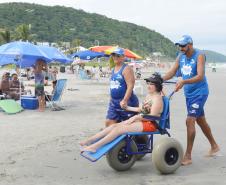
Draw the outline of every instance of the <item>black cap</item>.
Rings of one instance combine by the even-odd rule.
[[[151,82],[157,84],[162,84],[163,82],[163,80],[160,74],[158,73],[153,73],[152,76],[151,76],[148,78],[143,79],[148,82]]]
[[[156,87],[158,92],[161,92],[163,87],[162,86],[163,80],[160,74],[158,73],[153,73],[151,77],[144,79],[146,82],[150,82],[154,83]]]

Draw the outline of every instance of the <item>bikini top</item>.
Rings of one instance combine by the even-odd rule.
[[[144,104],[146,104],[146,103],[151,107],[153,103],[152,99],[151,101],[150,99],[149,101],[144,103],[142,104],[141,113],[145,115],[150,114],[150,109],[144,107]]]

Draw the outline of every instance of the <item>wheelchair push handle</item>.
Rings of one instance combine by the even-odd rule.
[[[171,99],[175,92],[176,91],[172,91],[168,96],[169,99]]]
[[[168,80],[163,82],[166,84],[176,84],[177,82],[176,81],[172,81]],[[175,90],[171,92],[168,96],[168,97],[170,100],[172,96],[173,96],[175,92]]]

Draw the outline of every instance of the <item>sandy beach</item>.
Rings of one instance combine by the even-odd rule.
[[[48,107],[44,113],[41,113],[36,110],[26,110],[20,113],[13,115],[8,115],[3,112],[0,112],[1,119],[0,124],[0,185],[115,185],[120,184],[143,185],[207,185],[222,185],[226,184],[226,154],[225,143],[226,139],[225,135],[226,127],[225,115],[226,95],[226,69],[218,69],[214,74],[208,68],[206,71],[210,89],[210,94],[205,109],[207,119],[212,129],[213,134],[221,148],[220,152],[223,156],[209,158],[203,157],[211,147],[198,126],[197,127],[196,137],[193,152],[193,164],[189,166],[179,168],[174,174],[168,175],[161,175],[154,167],[151,160],[151,155],[149,154],[139,161],[127,172],[117,172],[110,168],[107,163],[105,157],[94,163],[91,162],[80,156],[78,144],[79,141],[95,133],[104,126],[105,115],[109,98],[108,91],[108,79],[100,81],[92,80],[81,80],[70,74],[60,74],[58,78],[68,78],[68,83],[62,98],[62,104],[66,109],[62,111],[52,111]],[[186,112],[183,91],[178,92],[180,93],[175,94],[171,102],[171,130],[169,131],[173,137],[179,140],[185,150],[186,144],[186,129],[185,122]],[[172,89],[173,85],[164,86],[169,93]],[[167,136],[156,136],[155,140]],[[141,101],[144,96],[138,94]],[[142,82],[141,82],[146,90],[144,82]]]

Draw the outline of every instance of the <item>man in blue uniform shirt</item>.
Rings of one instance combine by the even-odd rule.
[[[181,74],[182,79],[177,82],[175,89],[176,92],[180,90],[184,86],[184,92],[186,100],[187,112],[186,127],[187,125],[187,146],[185,154],[181,165],[188,165],[192,163],[191,154],[196,132],[195,129],[195,123],[197,123],[200,127],[207,138],[211,146],[211,148],[208,153],[208,156],[213,156],[220,150],[213,136],[210,128],[206,120],[204,112],[204,105],[207,99],[209,92],[208,85],[205,74],[205,55],[200,51],[194,48],[193,47],[193,40],[189,35],[185,35],[175,44],[179,46],[180,52],[177,57],[174,65],[166,74],[163,78],[165,80],[170,80],[179,70],[180,76]]]

